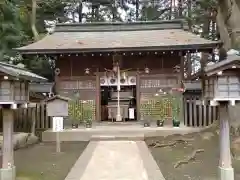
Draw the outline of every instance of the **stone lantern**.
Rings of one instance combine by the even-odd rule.
[[[227,57],[227,59],[212,65],[206,67],[205,70],[207,77],[205,81],[204,91],[204,95],[205,99],[209,101],[211,105],[216,105],[220,103],[218,102],[222,102],[226,101],[229,102],[233,105],[234,105],[236,100],[240,100],[240,74],[239,70],[240,66],[240,56],[232,55]]]
[[[230,146],[229,113],[230,108],[235,105],[235,102],[240,100],[240,56],[234,55],[228,55],[227,58],[215,64],[207,66],[204,70],[206,77],[204,89],[204,95],[206,100],[210,105],[215,106],[219,106],[220,128],[220,153],[219,168],[219,172],[220,180],[234,180],[234,171],[232,167]]]
[[[42,81],[46,81],[47,79],[30,72],[25,69],[19,67],[4,63],[0,62],[0,105],[3,111],[3,134],[2,157],[2,167],[0,170],[0,180],[15,180],[16,173],[14,164],[13,139],[13,130],[14,110],[20,107],[24,107],[26,108],[29,101],[29,81],[35,81],[37,82]]]

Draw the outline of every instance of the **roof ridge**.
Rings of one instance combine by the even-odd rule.
[[[146,30],[150,30],[171,29],[186,29],[186,21],[183,19],[173,19],[175,20],[150,21],[146,21],[126,22],[103,22],[83,23],[69,23],[65,24],[59,23],[61,24],[56,24],[55,28],[55,32],[92,32],[97,31],[95,32],[100,32],[105,31],[103,32],[110,31],[127,31]]]
[[[70,25],[77,26],[84,26],[88,25],[92,26],[97,25],[124,25],[141,24],[153,24],[170,23],[174,23],[179,22],[177,23],[184,21],[184,19],[173,19],[171,20],[160,20],[146,21],[142,21],[126,22],[94,22],[78,23],[57,23],[56,26],[72,26]]]

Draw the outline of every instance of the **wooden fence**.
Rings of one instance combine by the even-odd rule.
[[[31,132],[32,118],[34,114],[36,118],[36,133],[41,132],[48,129],[52,127],[52,123],[51,119],[47,116],[46,109],[46,105],[44,104],[38,104],[36,107],[32,108],[23,109],[19,109],[15,110],[14,127],[14,131],[17,132]],[[218,120],[218,108],[207,105],[201,105],[199,104],[197,99],[184,99],[184,123],[186,126],[197,127],[201,127],[207,126],[211,124],[216,120]],[[0,129],[1,131],[3,126],[2,121],[2,110],[0,110]]]
[[[184,99],[184,123],[186,126],[195,127],[205,127],[212,124],[214,121],[219,119],[218,114],[218,107],[207,105],[202,105],[200,104],[198,99]]]
[[[36,118],[36,132],[40,131],[40,132],[45,130],[51,128],[52,125],[49,117],[47,116],[46,111],[46,105],[44,104],[39,104],[35,107],[24,109],[19,109],[15,110],[14,117],[14,131],[17,132],[31,132],[32,118],[34,115]],[[3,127],[2,113],[2,110],[0,110],[0,127],[1,131]]]

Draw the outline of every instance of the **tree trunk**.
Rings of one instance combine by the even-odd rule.
[[[95,11],[94,13],[95,9],[95,5],[92,4],[91,7],[91,22],[93,22],[95,18],[94,15],[95,17]]]
[[[210,19],[208,18],[206,18],[203,24],[202,33],[202,37],[207,38],[208,40],[210,33]],[[208,17],[209,17],[208,13],[207,16]]]
[[[192,31],[192,24],[193,26],[192,19],[192,0],[190,0],[187,2],[187,6],[188,16],[187,14],[188,18],[188,22],[189,30]]]
[[[178,0],[178,17],[181,18],[183,17],[183,6],[182,8],[183,4],[183,0]]]
[[[223,13],[222,15],[221,9],[222,8],[218,7],[218,11],[216,19],[217,24],[218,28],[218,31],[220,35],[220,39],[222,40],[224,44],[224,48],[227,50],[229,50],[231,47],[231,42],[228,32],[227,27],[224,22]]]
[[[138,21],[139,17],[139,0],[136,0],[136,21]]]
[[[236,1],[236,3],[239,9],[240,9],[240,1],[238,1],[240,0]]]
[[[117,8],[115,3],[113,3],[112,8],[112,22],[116,22],[117,14]]]
[[[230,13],[229,15],[229,19],[228,17],[227,23],[231,29],[231,32],[230,37],[232,41],[232,47],[235,48],[239,48],[240,46],[240,25],[239,21],[240,13],[239,7],[237,5],[235,0],[231,0],[231,12],[228,13]]]
[[[36,0],[32,0],[32,7],[31,22],[31,27],[35,42],[36,41],[40,40],[39,39],[39,35],[38,32],[36,28],[36,11],[37,5]]]
[[[173,6],[173,0],[171,0],[170,9],[169,16],[169,20],[173,19],[172,18]]]
[[[78,20],[80,24],[82,21],[82,0],[80,0],[78,7]]]
[[[224,43],[224,47],[227,49],[234,48],[239,48],[240,46],[240,27],[239,18],[240,16],[239,1],[237,5],[236,1],[237,2],[236,0],[218,0],[219,5],[217,18],[217,22],[220,34],[221,39]]]

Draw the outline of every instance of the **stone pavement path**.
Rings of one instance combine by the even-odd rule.
[[[163,176],[147,147],[144,141],[91,141],[88,146],[76,162],[68,175],[64,180],[164,180]]]

